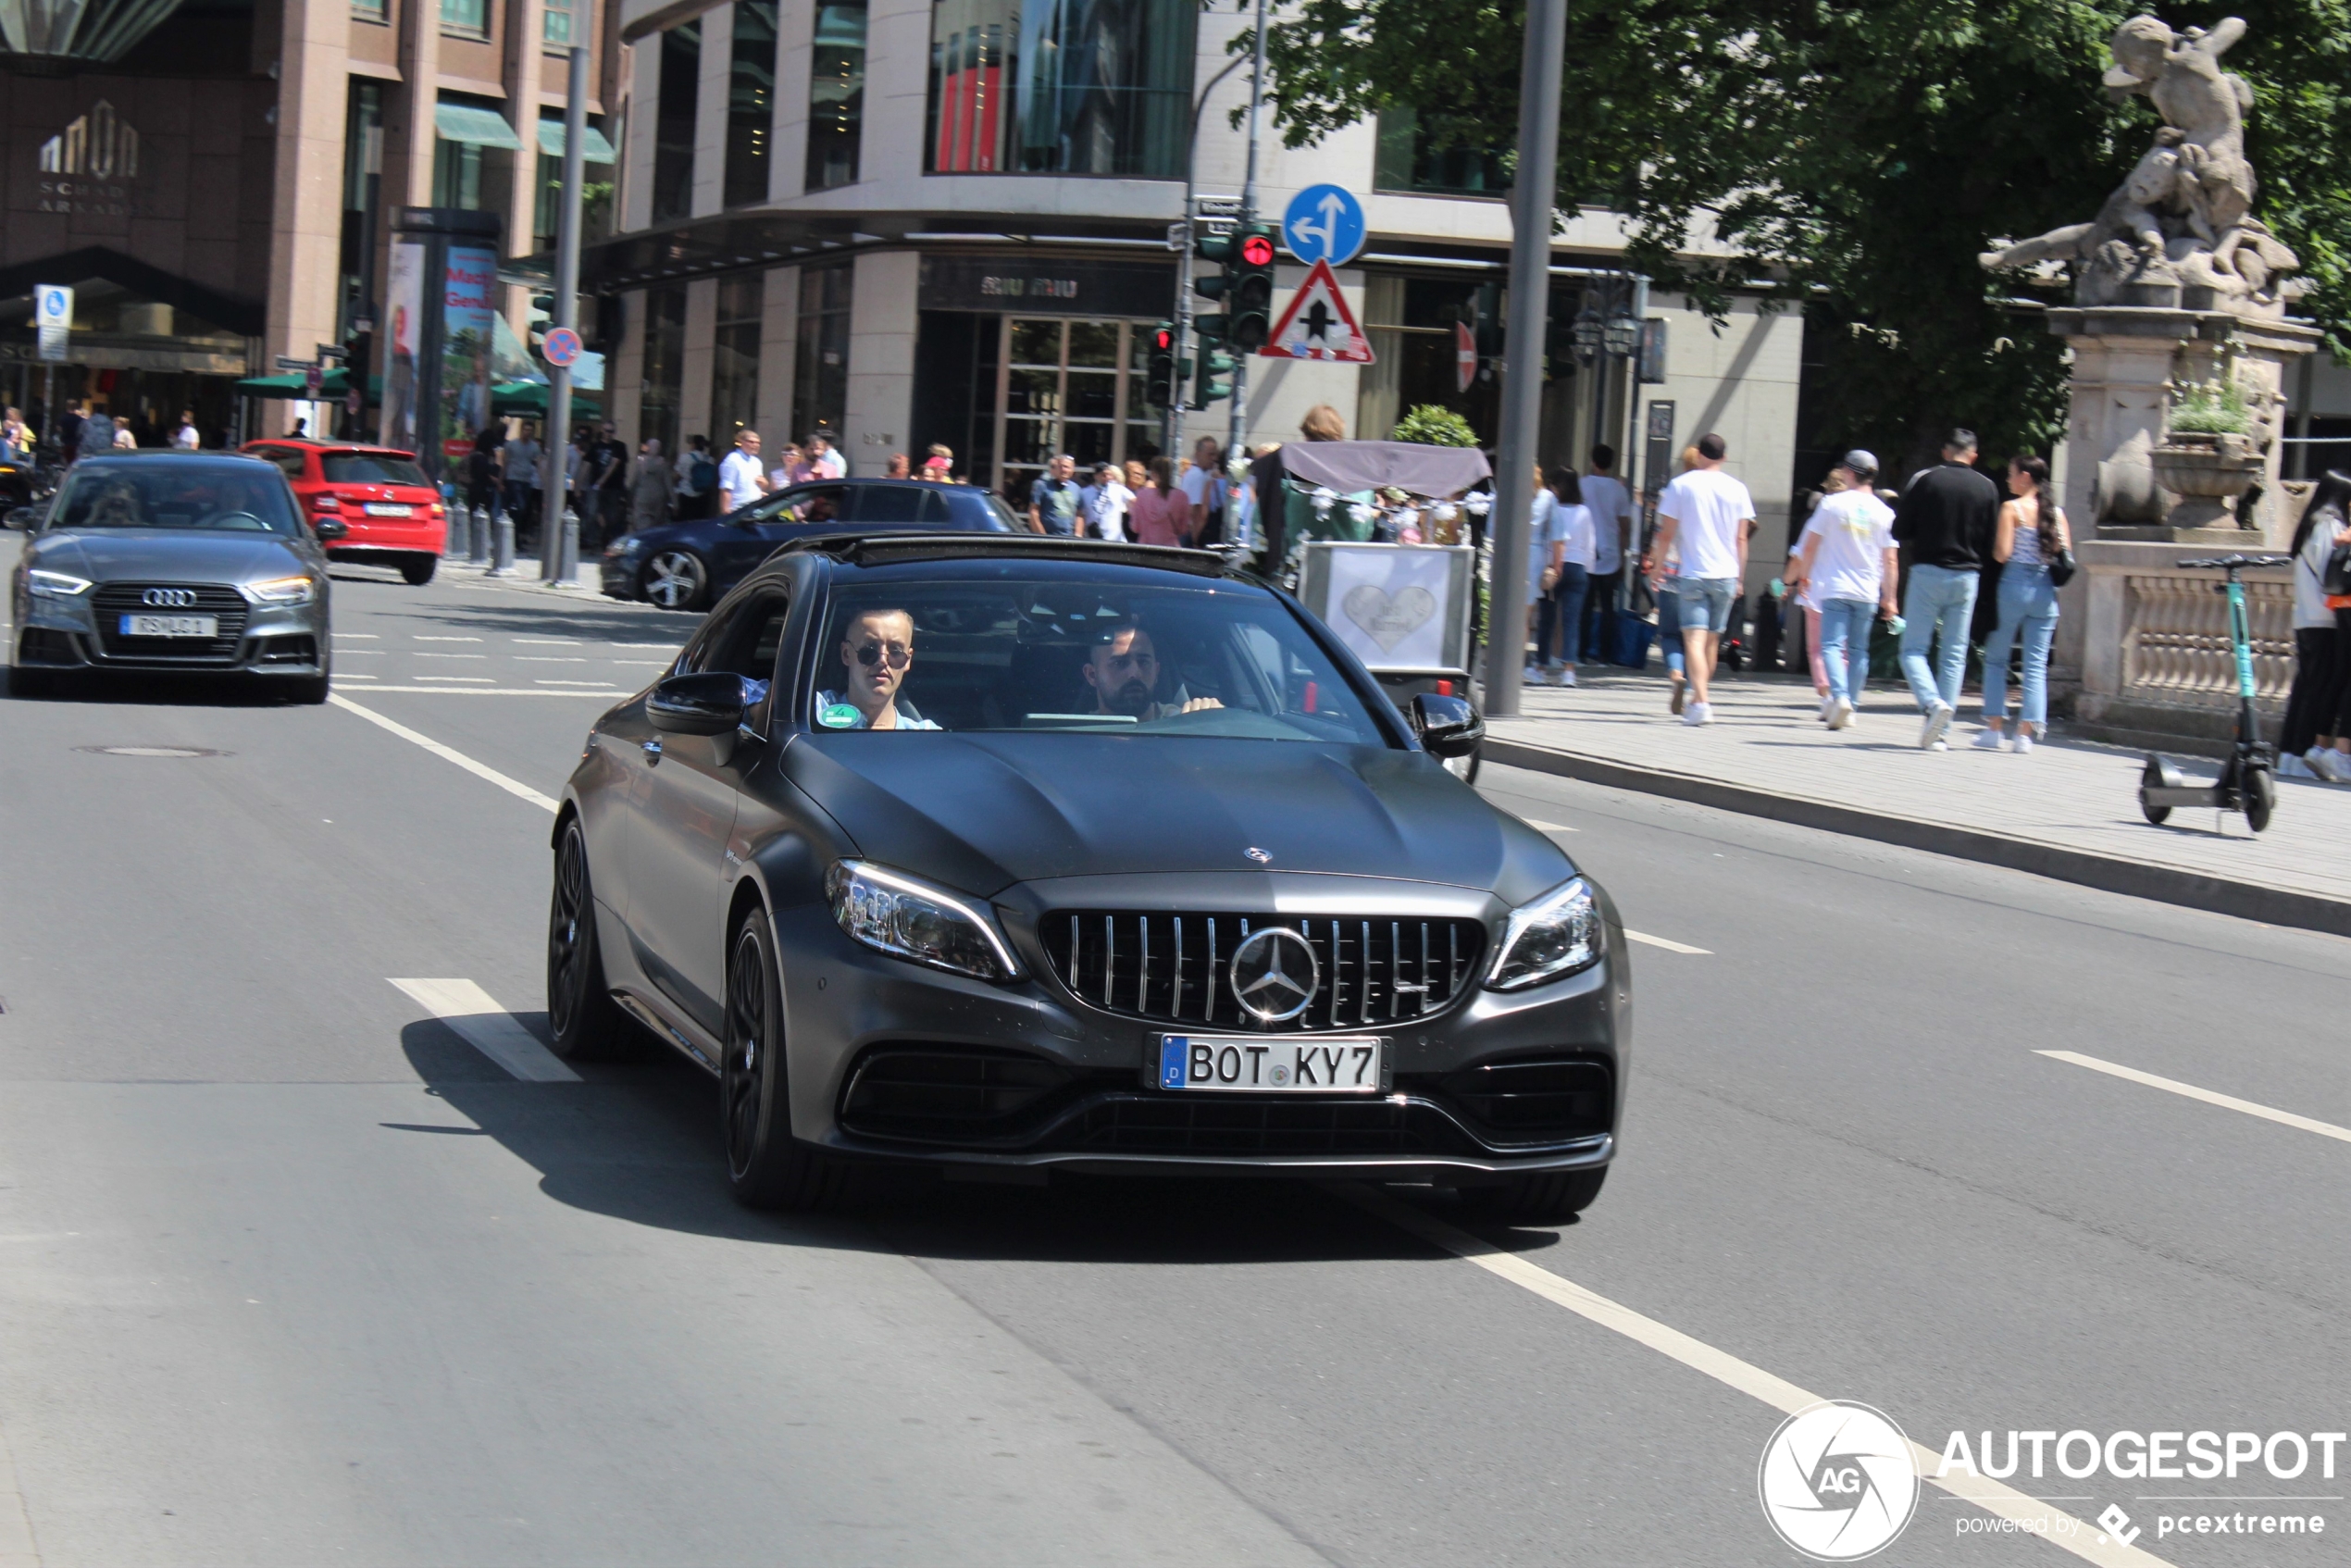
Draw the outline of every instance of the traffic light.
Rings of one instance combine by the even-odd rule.
[[[1229,314],[1220,312],[1197,313],[1192,321],[1197,335],[1199,358],[1191,367],[1194,379],[1189,408],[1199,410],[1231,396],[1232,387],[1229,379],[1236,362],[1225,349],[1229,340]],[[1193,279],[1194,292],[1211,301],[1226,301],[1239,270],[1235,259],[1240,236],[1233,232],[1213,232],[1201,235],[1195,241],[1195,254],[1203,260],[1217,264],[1223,270]]]
[[[1241,353],[1254,353],[1270,338],[1275,261],[1275,230],[1272,225],[1250,224],[1235,231],[1234,259],[1227,266],[1227,341]]]
[[[1151,405],[1164,408],[1177,405],[1181,394],[1181,384],[1176,364],[1176,335],[1173,323],[1162,320],[1151,330],[1145,396]]]
[[[1213,404],[1231,397],[1233,389],[1229,379],[1235,367],[1235,358],[1203,336],[1195,372],[1194,393],[1190,407],[1195,410],[1205,409]],[[1217,317],[1220,327],[1223,318]]]

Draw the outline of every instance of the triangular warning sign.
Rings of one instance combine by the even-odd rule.
[[[1329,262],[1317,260],[1259,352],[1262,356],[1370,365],[1375,359],[1368,341],[1346,302]]]

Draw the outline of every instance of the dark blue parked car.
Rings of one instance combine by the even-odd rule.
[[[607,595],[681,610],[703,610],[790,540],[812,534],[883,529],[1023,531],[1006,505],[982,487],[894,479],[852,479],[812,482],[779,491],[726,516],[667,523],[629,534],[607,548],[602,561],[603,590]]]

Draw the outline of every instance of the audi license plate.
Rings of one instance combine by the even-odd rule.
[[[363,507],[366,515],[379,516],[411,516],[415,509],[411,504],[386,503],[368,503]]]
[[[214,616],[131,614],[120,616],[118,635],[128,638],[191,638],[212,639],[218,636],[218,619]]]
[[[1248,1092],[1376,1093],[1383,1089],[1384,1041],[1378,1037],[1278,1038],[1163,1035],[1157,1084],[1163,1089]]]

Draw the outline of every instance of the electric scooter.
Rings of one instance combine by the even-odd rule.
[[[2260,739],[2245,589],[2237,575],[2242,568],[2290,566],[2287,555],[2232,555],[2178,561],[2180,568],[2220,569],[2228,573],[2225,586],[2214,584],[2214,591],[2227,594],[2230,628],[2238,683],[2238,714],[2233,747],[2219,777],[2211,785],[2191,784],[2173,763],[2158,753],[2147,754],[2138,794],[2143,814],[2151,824],[2162,825],[2175,808],[2205,807],[2241,811],[2254,832],[2264,830],[2272,816],[2276,797],[2273,775],[2277,760],[2274,747]]]

